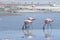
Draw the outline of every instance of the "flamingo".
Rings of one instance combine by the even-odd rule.
[[[44,23],[46,24],[43,25],[43,29],[44,31],[46,26],[52,26],[51,25],[51,24],[53,21],[54,20],[50,18],[46,18],[48,19],[45,19]],[[48,27],[48,28],[49,28],[50,27]]]

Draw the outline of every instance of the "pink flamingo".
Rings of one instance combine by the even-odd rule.
[[[54,21],[52,20],[54,19],[48,18],[43,22],[45,23],[43,27],[43,30],[45,30],[45,26],[49,26],[48,27],[52,25],[50,24]]]
[[[35,20],[35,18],[29,17],[28,19],[24,21],[24,24],[22,28],[24,31],[24,29],[28,29],[30,24]]]

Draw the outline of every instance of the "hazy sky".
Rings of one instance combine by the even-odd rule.
[[[7,3],[14,3],[12,2],[18,3],[22,3],[26,2],[29,3],[34,2],[35,3],[39,2],[40,4],[49,3],[49,1],[51,1],[53,4],[55,1],[56,4],[60,4],[60,0],[4,0],[0,0],[0,2]]]

